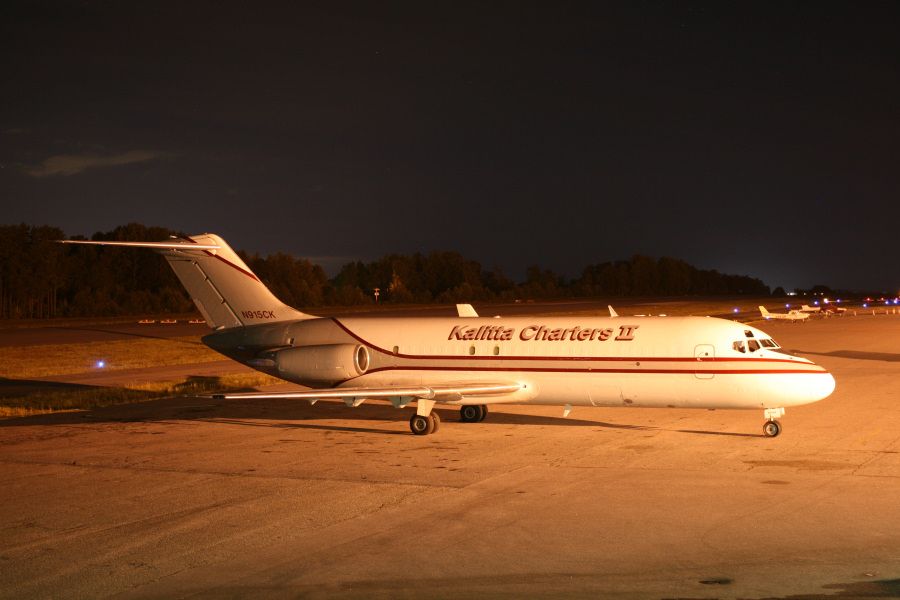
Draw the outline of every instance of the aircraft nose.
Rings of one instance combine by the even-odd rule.
[[[816,374],[809,378],[806,384],[807,386],[806,394],[808,398],[808,402],[815,402],[826,398],[832,394],[836,387],[836,381],[831,373],[823,369],[822,373]]]
[[[836,387],[836,381],[831,373],[826,371],[825,376],[827,378],[827,382],[824,387],[823,394],[823,398],[828,396],[832,394]]]

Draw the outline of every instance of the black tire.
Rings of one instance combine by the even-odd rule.
[[[471,423],[477,422],[483,418],[484,412],[481,406],[477,405],[465,405],[460,407],[460,419],[462,422]]]
[[[439,414],[435,411],[431,411],[430,417],[433,421],[433,429],[432,433],[436,433],[439,429],[441,421]]]
[[[763,428],[763,432],[766,437],[777,437],[780,433],[782,428],[779,422],[774,420],[770,420],[765,423]]]
[[[478,420],[478,422],[480,422],[484,421],[488,413],[488,406],[486,405],[480,405],[481,410],[481,414]]]
[[[410,430],[416,435],[427,435],[433,433],[435,426],[435,420],[431,417],[425,417],[414,414],[410,419]]]

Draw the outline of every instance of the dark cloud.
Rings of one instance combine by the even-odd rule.
[[[69,154],[57,155],[49,157],[36,166],[24,168],[25,173],[32,177],[37,178],[55,176],[71,176],[90,169],[107,168],[145,162],[164,157],[162,153],[144,150],[132,150],[120,154],[103,156],[90,154]]]

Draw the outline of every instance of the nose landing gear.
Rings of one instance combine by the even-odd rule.
[[[774,437],[778,436],[781,430],[781,426],[779,422],[774,420],[770,420],[765,423],[763,427],[763,432],[766,437]]]
[[[779,435],[782,429],[781,424],[776,419],[783,416],[785,413],[785,408],[768,408],[764,410],[764,417],[766,421],[763,427],[764,436],[769,437],[775,437]]]

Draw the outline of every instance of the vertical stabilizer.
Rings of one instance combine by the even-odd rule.
[[[185,238],[174,238],[170,241],[158,242],[108,241],[102,240],[60,240],[65,244],[149,248],[163,254],[211,328],[220,329],[283,321],[316,318],[290,307],[278,300],[222,238],[214,234],[203,234]]]
[[[190,244],[160,250],[210,326],[216,329],[227,328],[281,321],[303,319],[312,317],[288,306],[277,299],[221,237],[214,234],[202,234],[186,238],[193,244],[218,247],[211,249],[190,250]]]

